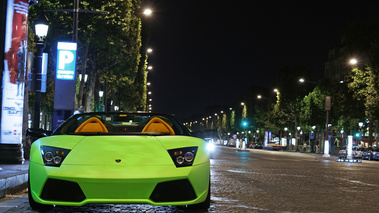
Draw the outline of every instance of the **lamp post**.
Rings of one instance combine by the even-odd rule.
[[[34,59],[33,76],[33,80],[35,95],[33,128],[34,128],[38,129],[40,124],[40,116],[41,100],[42,78],[43,56],[43,51],[45,47],[45,45],[44,40],[47,34],[48,30],[48,21],[43,12],[37,19],[35,23],[35,32],[38,37],[38,40],[36,44],[37,51],[35,54]]]
[[[360,137],[364,136],[364,134],[362,128],[364,124],[363,122],[359,122],[358,124],[360,129],[359,128],[360,136]],[[356,140],[356,145],[359,146],[360,144],[359,142],[358,144],[358,139],[359,141],[358,136]]]
[[[104,106],[103,101],[104,91],[99,91],[99,110],[100,112],[104,112]]]

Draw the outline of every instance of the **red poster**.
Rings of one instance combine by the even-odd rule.
[[[26,71],[27,39],[27,29],[28,11],[29,5],[27,0],[7,0],[7,7],[4,52],[5,57],[4,61],[3,86],[3,90],[1,130],[1,143],[21,143],[22,131],[23,108],[24,96],[24,90]]]

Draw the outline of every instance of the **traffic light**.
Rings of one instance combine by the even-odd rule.
[[[248,122],[246,121],[242,121],[242,125],[243,127],[247,127],[248,126]]]
[[[356,138],[360,138],[361,137],[361,133],[359,132],[358,132],[355,134]]]

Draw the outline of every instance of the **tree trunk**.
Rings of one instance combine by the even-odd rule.
[[[296,138],[295,143],[295,148],[294,146],[295,150],[296,152],[297,150],[298,144],[298,140],[297,136],[298,134],[297,125],[298,127],[297,120],[297,113],[294,113],[294,121],[295,135],[295,140]]]
[[[369,131],[368,141],[368,145],[371,146],[372,146],[373,137],[373,133],[372,135],[374,129],[373,120],[371,116],[369,119],[369,128],[368,133]]]
[[[90,72],[89,75],[91,74],[91,77],[88,77],[89,80],[88,81],[86,92],[85,103],[85,112],[93,112],[94,110],[94,104],[93,106],[94,100],[95,87],[96,79],[96,73],[94,72]]]

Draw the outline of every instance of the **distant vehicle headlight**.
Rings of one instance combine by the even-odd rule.
[[[207,150],[209,151],[213,151],[215,147],[213,143],[207,143]]]

